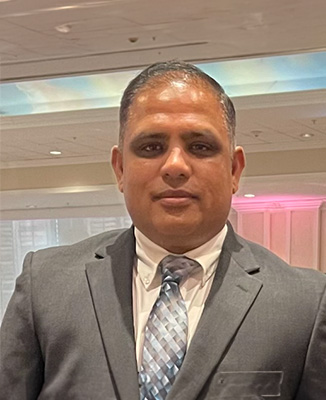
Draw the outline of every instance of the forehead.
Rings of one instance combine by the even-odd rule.
[[[171,77],[167,76],[152,78],[136,95],[130,107],[128,118],[128,124],[145,117],[157,114],[188,114],[202,114],[203,117],[210,115],[212,117],[224,120],[224,111],[221,104],[218,93],[207,83],[204,80],[180,75]]]

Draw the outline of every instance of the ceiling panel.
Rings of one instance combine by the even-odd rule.
[[[286,135],[288,134],[283,134],[271,129],[265,128],[267,127],[261,127],[259,130],[259,125],[257,125],[256,129],[245,135],[250,137],[254,139],[258,139],[266,143],[279,143],[281,146],[281,143],[286,142],[292,142],[292,143],[296,140],[290,136]]]
[[[180,57],[188,61],[208,60],[276,53],[300,51],[325,47],[326,27],[324,20],[326,5],[325,0],[276,0],[272,1],[250,0],[218,0],[204,0],[200,1],[188,0],[158,2],[150,0],[74,1],[41,0],[14,0],[0,3],[0,31],[3,42],[0,48],[3,80],[30,77],[101,71],[134,66],[142,67],[162,58]],[[59,26],[67,27],[66,33],[59,33],[54,29]],[[200,46],[193,48],[188,44],[202,42]],[[173,48],[177,44],[184,46],[178,52]],[[100,52],[104,54],[94,62],[94,56]],[[143,52],[151,45],[152,51]],[[134,41],[128,41],[129,37],[139,39]]]
[[[101,109],[59,112],[48,114],[40,114],[11,117],[2,117],[2,128],[0,137],[3,151],[7,154],[1,161],[1,167],[5,168],[21,166],[44,165],[52,165],[54,159],[60,164],[76,163],[76,157],[80,157],[86,162],[94,162],[109,158],[111,147],[118,142],[118,114],[117,109]],[[297,92],[290,95],[286,93],[287,105],[279,107],[283,96],[278,94],[266,96],[247,96],[248,109],[245,108],[246,101],[242,97],[237,125],[238,143],[245,147],[246,152],[262,152],[269,151],[326,147],[326,133],[325,118],[316,118],[312,102],[318,108],[324,101],[325,91],[319,91],[319,102],[315,92]],[[302,110],[305,104],[310,104],[310,113],[313,117],[309,118],[309,113],[306,111],[306,118],[302,118]],[[56,158],[48,154],[50,150],[62,150],[62,155]],[[41,153],[43,157],[38,157],[33,160],[32,153],[36,151]],[[314,135],[310,138],[304,138],[299,135],[310,132]],[[293,119],[288,119],[290,109]],[[310,101],[313,95],[314,102]],[[234,99],[237,104],[239,99]],[[255,103],[253,97],[256,97]]]
[[[86,32],[72,34],[74,42],[85,48],[92,48],[96,47],[97,52],[105,52],[109,46],[110,53],[124,51],[128,51],[134,47],[136,48],[146,49],[183,45],[182,41],[176,39],[171,35],[165,32],[155,30],[147,31],[145,34],[141,29],[127,28],[123,32],[97,31],[90,35]],[[103,36],[106,36],[106,41],[104,42],[100,40]],[[199,41],[197,37],[195,44]]]
[[[237,136],[237,144],[243,146],[245,146],[247,149],[250,145],[257,144],[255,145],[264,144],[264,141],[261,139],[249,134],[244,134],[240,132],[240,134],[238,131]]]

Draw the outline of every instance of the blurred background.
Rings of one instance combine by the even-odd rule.
[[[130,221],[121,195],[117,190],[109,161],[111,148],[118,140],[118,108],[121,95],[128,82],[143,68],[152,63],[176,58],[194,63],[216,79],[232,98],[237,110],[237,140],[247,153],[247,166],[240,190],[234,197],[230,220],[240,234],[269,248],[291,264],[326,271],[326,4],[324,0],[177,0],[110,0],[96,1],[66,0],[0,0],[0,190],[0,319],[10,298],[26,252],[45,247],[71,243],[106,230],[130,226]]]

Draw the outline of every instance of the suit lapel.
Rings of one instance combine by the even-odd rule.
[[[212,287],[205,305],[204,311],[180,372],[171,390],[168,395],[167,400],[193,400],[197,398],[210,375],[223,359],[230,343],[255,300],[262,286],[262,282],[249,274],[260,269],[248,246],[237,241],[231,227],[229,227],[229,232],[225,241]],[[95,261],[86,265],[86,272],[105,352],[115,385],[117,399],[139,400],[139,390],[133,326],[132,291],[132,267],[134,260],[134,239],[132,229],[119,236],[115,243],[105,249],[106,255],[102,253],[103,259]]]
[[[262,286],[262,282],[249,274],[259,269],[249,249],[245,250],[236,240],[231,228],[229,226],[229,233],[225,241],[212,287],[196,332],[193,338],[181,369],[166,400],[192,400],[197,398],[210,375],[223,359],[233,338],[256,298]]]
[[[105,248],[106,255],[102,253],[104,258],[90,263],[86,265],[86,272],[95,311],[109,368],[113,376],[117,398],[134,400],[139,399],[139,392],[133,325],[132,292],[132,268],[134,260],[134,240],[132,228],[118,237],[114,244]]]

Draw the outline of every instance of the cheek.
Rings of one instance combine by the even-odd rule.
[[[136,160],[134,162],[130,162],[125,170],[124,175],[124,191],[125,193],[128,185],[128,191],[139,192],[139,195],[144,194],[144,195],[152,189],[152,188],[160,178],[160,174],[159,167],[156,163],[145,161],[140,162]]]
[[[221,171],[217,174],[215,169],[215,178],[212,171],[206,173],[206,177],[202,179],[202,192],[207,203],[206,206],[217,209],[225,204],[229,204],[233,192],[233,188],[232,175],[227,171]],[[214,177],[214,179],[211,178]]]
[[[137,201],[142,202],[146,199],[146,194],[148,191],[148,186],[151,181],[151,177],[149,176],[151,169],[145,166],[139,166],[136,162],[133,166],[132,163],[124,172],[123,184],[124,190],[124,194],[127,201],[131,201],[135,204]]]
[[[144,180],[144,182],[147,178],[147,176],[153,175],[153,171],[157,171],[157,167],[156,163],[153,162],[153,160],[140,159],[133,157],[128,162],[124,167],[124,171],[125,175],[132,178],[133,179]]]

